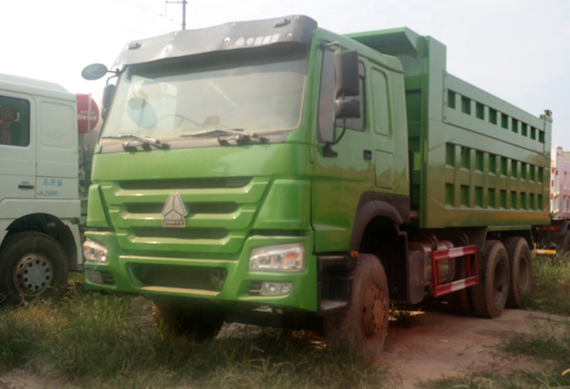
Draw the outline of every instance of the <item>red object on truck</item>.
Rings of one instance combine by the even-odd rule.
[[[94,129],[98,123],[99,119],[99,111],[97,105],[90,95],[84,94],[76,94],[77,104],[78,132],[81,133],[87,133]]]

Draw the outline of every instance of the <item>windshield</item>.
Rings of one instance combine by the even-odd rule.
[[[170,139],[214,129],[228,129],[254,133],[281,130],[294,129],[299,125],[307,67],[307,48],[302,48],[273,50],[242,50],[219,52],[193,57],[186,57],[129,66],[123,74],[117,88],[102,136],[109,137],[118,134],[126,134],[164,139]]]

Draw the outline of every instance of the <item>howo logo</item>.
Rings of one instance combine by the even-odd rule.
[[[188,213],[179,193],[171,193],[163,208],[161,213],[163,216],[163,227],[186,227],[186,222],[185,218],[188,214]]]

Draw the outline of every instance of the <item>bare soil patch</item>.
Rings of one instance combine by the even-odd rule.
[[[539,326],[543,327],[551,322],[558,322],[568,320],[563,317],[543,313],[520,310],[505,310],[498,319],[486,319],[458,316],[440,312],[427,312],[412,317],[412,325],[408,328],[390,326],[383,360],[390,368],[392,385],[400,389],[422,388],[421,382],[445,377],[464,376],[473,371],[485,371],[506,376],[523,371],[540,371],[546,367],[529,358],[506,355],[498,348],[500,343],[513,337],[528,336]]]

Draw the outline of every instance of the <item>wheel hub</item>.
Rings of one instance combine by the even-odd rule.
[[[384,325],[385,316],[387,313],[386,299],[383,293],[375,283],[370,283],[366,288],[363,296],[361,308],[362,316],[362,329],[364,337],[368,342],[372,342],[382,333]]]
[[[29,254],[22,257],[16,264],[13,276],[14,284],[19,293],[25,296],[32,296],[41,294],[50,286],[53,278],[53,267],[50,261],[46,258],[38,254]]]

